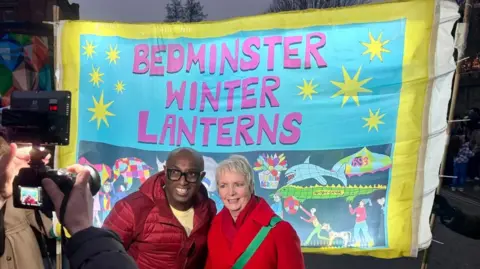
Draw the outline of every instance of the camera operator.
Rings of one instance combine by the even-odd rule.
[[[134,261],[126,252],[118,236],[113,232],[103,229],[93,227],[93,198],[88,184],[90,175],[88,169],[83,166],[77,164],[67,168],[68,171],[77,174],[75,183],[66,203],[66,207],[64,219],[64,225],[72,235],[66,246],[66,253],[72,269],[80,268],[85,269],[138,269]],[[64,195],[55,183],[49,179],[44,179],[42,183],[43,187],[50,197],[54,205],[57,215],[60,216],[60,210],[64,199]]]
[[[64,219],[64,224],[72,236],[66,245],[66,253],[70,262],[71,269],[94,269],[98,268],[107,269],[111,268],[126,269],[137,269],[136,265],[132,258],[126,253],[117,235],[109,231],[92,227],[93,215],[93,199],[88,184],[90,175],[88,170],[79,164],[68,168],[70,172],[77,173],[76,181],[68,199]],[[43,264],[38,246],[32,230],[25,228],[25,233],[31,234],[29,239],[24,246],[21,241],[13,244],[6,238],[1,242],[6,242],[4,254],[0,260],[0,269],[44,269]],[[25,154],[17,149],[16,145],[11,144],[8,150],[4,150],[0,160],[0,207],[10,204],[13,191],[13,179],[20,168],[28,166],[28,159]],[[45,178],[42,183],[45,190],[50,197],[55,207],[57,215],[59,215],[64,195],[53,181]],[[7,258],[15,255],[15,260]],[[12,210],[21,210],[10,206]],[[18,233],[15,229],[12,233]],[[5,226],[8,230],[7,222]],[[11,256],[7,255],[12,252]]]
[[[37,215],[42,219],[44,227],[40,227],[33,210],[18,209],[13,206],[12,191],[12,182],[14,177],[18,172],[20,168],[27,167],[29,159],[28,148],[17,149],[15,145],[9,146],[4,139],[0,136],[0,206],[1,210],[0,223],[0,268],[5,269],[43,269],[44,265],[39,244],[32,228],[49,237],[48,231],[52,229],[52,224],[51,220],[42,214]],[[43,161],[48,162],[48,160]]]

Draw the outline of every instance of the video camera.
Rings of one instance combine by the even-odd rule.
[[[3,109],[1,115],[2,126],[6,128],[8,141],[19,144],[27,144],[31,146],[29,167],[20,169],[13,182],[13,203],[16,208],[39,209],[45,212],[54,212],[53,204],[47,193],[43,190],[41,182],[45,178],[51,178],[65,195],[69,194],[75,182],[76,174],[69,173],[64,169],[55,170],[48,166],[42,161],[51,153],[44,147],[51,146],[63,146],[69,144],[71,105],[71,93],[67,91],[37,92],[24,91],[14,91],[11,96],[11,104],[9,109]],[[88,167],[90,172],[90,180],[89,185],[93,196],[100,190],[100,177],[97,171],[92,167]]]

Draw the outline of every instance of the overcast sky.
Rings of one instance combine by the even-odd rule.
[[[165,14],[165,7],[169,0],[69,0],[73,2],[80,4],[80,19],[85,20],[117,21],[134,22],[154,22],[163,21]],[[272,0],[200,0],[204,7],[204,12],[208,14],[208,20],[216,20],[241,16],[255,15],[264,12],[268,7]]]

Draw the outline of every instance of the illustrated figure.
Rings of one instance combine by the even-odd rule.
[[[276,214],[283,219],[284,218],[283,213],[283,209],[280,195],[279,194],[275,194],[273,195],[274,203],[271,204],[271,207],[272,209],[275,213]]]
[[[112,209],[112,198],[111,194],[112,190],[112,186],[110,181],[105,181],[101,188],[101,189],[98,194],[99,196],[100,203],[101,209],[101,220],[104,221]]]
[[[322,225],[322,230],[324,230],[328,232],[328,246],[331,247],[333,246],[333,241],[334,243],[335,239],[341,239],[343,242],[343,246],[344,248],[348,247],[348,245],[351,239],[351,232],[346,231],[338,232],[334,231],[328,223],[326,223]]]
[[[311,223],[314,227],[313,231],[311,232],[304,243],[304,245],[309,245],[310,241],[312,240],[314,235],[318,235],[317,236],[318,239],[322,239],[320,233],[322,229],[322,226],[318,220],[319,219],[315,216],[316,210],[315,208],[311,208],[309,212],[301,206],[300,205],[301,210],[310,217],[308,219],[301,217],[300,218],[304,221],[308,223]]]
[[[371,211],[374,216],[370,223],[370,227],[372,231],[372,236],[374,237],[375,245],[377,246],[385,244],[385,220],[386,210],[385,203],[386,201],[384,192],[377,192],[372,195],[371,199],[376,202],[372,207],[373,210]]]
[[[150,170],[154,169],[148,165],[142,160],[138,158],[134,157],[128,157],[126,158],[121,158],[116,160],[112,168],[113,174],[113,180],[116,181],[119,177],[123,177],[124,183],[126,183],[126,193],[137,191],[140,186],[150,177]]]
[[[368,245],[370,247],[374,245],[373,239],[370,235],[368,230],[368,226],[366,221],[367,219],[367,215],[366,211],[365,204],[367,201],[371,206],[371,201],[368,199],[364,199],[359,202],[359,206],[358,207],[354,209],[351,204],[349,204],[349,208],[350,214],[354,215],[356,216],[354,230],[355,246],[358,247],[362,246],[361,242],[362,242],[361,238],[360,233],[362,233],[363,237]]]

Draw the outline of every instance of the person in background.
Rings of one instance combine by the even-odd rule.
[[[234,155],[220,163],[216,170],[218,192],[225,206],[214,219],[208,237],[208,257],[205,269],[229,269],[233,268],[256,269],[305,269],[299,238],[292,226],[275,214],[266,201],[254,194],[254,183],[253,170],[247,159],[242,156]]]
[[[452,179],[452,183],[451,188],[452,191],[456,191],[457,189],[460,191],[464,191],[464,187],[467,176],[467,171],[469,159],[474,156],[473,152],[470,148],[470,143],[464,141],[461,137],[456,136],[452,137],[452,141],[459,139],[462,146],[460,148],[454,158],[454,174],[455,178]]]
[[[204,266],[207,255],[207,237],[211,222],[216,213],[216,207],[213,201],[208,198],[207,190],[201,182],[205,175],[203,156],[191,148],[180,148],[170,152],[163,171],[152,176],[140,187],[139,191],[133,193],[116,203],[111,212],[106,219],[103,226],[117,233],[120,237],[124,246],[137,263],[140,269],[163,268],[173,268],[196,269]]]
[[[462,235],[473,239],[480,240],[480,215],[470,215],[465,213],[461,210],[450,205],[446,198],[440,195],[436,195],[435,198],[432,212],[440,219],[441,223],[451,230]]]

